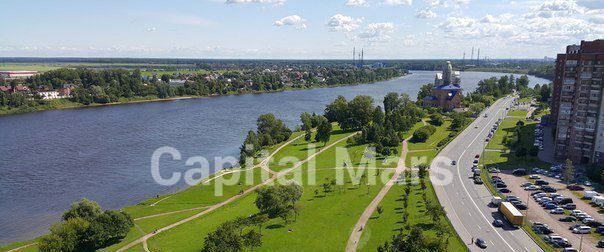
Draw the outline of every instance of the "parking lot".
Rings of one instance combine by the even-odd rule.
[[[554,232],[548,235],[558,235],[567,239],[571,246],[577,250],[580,245],[583,251],[602,251],[602,249],[596,247],[599,241],[596,237],[587,234],[583,236],[583,244],[581,244],[581,235],[573,233],[569,228],[574,223],[570,222],[563,222],[558,220],[567,214],[553,214],[548,210],[541,206],[530,194],[538,191],[526,191],[520,186],[530,181],[534,181],[521,176],[517,176],[507,173],[501,173],[498,175],[506,183],[511,192],[504,195],[509,196],[513,195],[519,198],[523,202],[528,202],[528,209],[521,211],[530,222],[544,223]],[[602,221],[601,215],[593,208],[586,203],[577,198],[571,191],[567,190],[565,185],[560,183],[553,179],[540,176],[543,179],[551,182],[550,186],[558,190],[556,193],[572,199],[577,208],[584,211],[600,222]],[[591,214],[594,210],[597,214]],[[592,227],[592,232],[596,229]],[[570,212],[567,209],[565,213]],[[576,223],[581,223],[579,220]]]

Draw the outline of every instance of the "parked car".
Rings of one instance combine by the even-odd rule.
[[[584,224],[586,224],[586,225],[591,227],[596,228],[602,225],[602,223],[594,220],[595,221],[590,221]]]
[[[493,226],[498,227],[503,227],[503,221],[498,219],[495,219],[493,222]]]
[[[576,204],[572,203],[567,203],[569,204],[565,204],[563,207],[564,209],[571,210],[575,210],[576,208]]]
[[[457,163],[454,159],[451,163],[451,165],[456,165]]]
[[[555,192],[558,190],[548,185],[545,185],[544,187],[543,185],[541,189],[545,192]]]
[[[490,168],[487,170],[491,173],[500,173],[501,171],[499,169],[495,168]]]
[[[573,248],[565,248],[561,251],[564,252],[578,252],[578,250]]]
[[[573,233],[578,234],[587,234],[591,233],[591,227],[587,226],[579,226],[581,227],[574,228],[572,231]]]
[[[500,191],[498,192],[505,193],[511,193],[512,191],[506,188],[502,188],[498,190]]]
[[[575,191],[581,191],[585,189],[582,186],[575,184],[571,185],[569,185],[568,184],[567,189]]]
[[[604,232],[604,226],[597,226],[595,231],[596,233],[603,234]]]
[[[527,175],[527,173],[525,169],[517,169],[513,170],[512,174],[516,176],[523,176]]]
[[[548,203],[544,205],[544,208],[547,210],[551,210],[557,208],[557,207],[558,206],[553,203]]]
[[[524,182],[526,183],[523,183],[519,186],[524,187],[526,187],[532,185],[533,185],[533,184],[529,182]]]
[[[515,203],[511,203],[519,210],[524,210],[528,209],[528,206],[522,202],[513,202]]]
[[[573,222],[577,220],[575,217],[569,216],[565,216],[567,217],[563,217],[559,218],[559,221],[564,222]]]
[[[560,207],[550,210],[550,213],[553,214],[563,214],[565,213],[563,208],[559,208]]]
[[[573,210],[570,212],[570,216],[575,216],[575,218],[578,214],[585,213],[581,210]]]
[[[535,181],[535,185],[540,185],[538,186],[545,185],[549,185],[549,181],[548,183],[547,181],[538,179],[538,180]]]
[[[535,174],[531,175],[528,177],[531,179],[540,179],[540,176]]]
[[[541,188],[538,186],[534,185],[530,185],[523,188],[527,191],[533,191],[538,190]]]
[[[604,240],[601,240],[597,243],[597,247],[600,248],[604,248]]]
[[[496,188],[507,188],[507,185],[505,183],[501,182],[496,182],[498,183],[495,183]]]

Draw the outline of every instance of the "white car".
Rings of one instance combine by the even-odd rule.
[[[550,210],[550,213],[553,214],[564,214],[564,209],[562,208],[558,208],[560,207]]]
[[[580,226],[578,227],[573,229],[572,232],[576,234],[587,234],[591,233],[591,227],[587,226]]]
[[[526,186],[524,189],[528,191],[534,191],[540,189],[540,187],[538,186],[532,185],[528,185],[530,186]]]
[[[594,219],[590,216],[588,217],[583,219],[582,222],[586,224],[591,222],[596,220]]]
[[[579,214],[583,214],[585,213],[581,210],[572,210],[570,214],[570,215],[575,217]]]
[[[540,176],[535,174],[531,175],[528,177],[531,179],[540,179]]]

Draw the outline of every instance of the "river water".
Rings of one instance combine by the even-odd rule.
[[[436,71],[412,71],[411,75],[387,81],[362,85],[287,91],[274,93],[237,95],[196,99],[38,112],[28,114],[0,117],[0,244],[36,237],[46,232],[51,223],[59,220],[61,214],[72,202],[85,197],[100,203],[103,208],[119,208],[136,203],[153,196],[183,189],[182,183],[169,187],[158,185],[151,177],[150,166],[152,153],[159,147],[170,146],[180,151],[184,160],[192,156],[203,156],[211,161],[217,156],[237,156],[239,147],[247,131],[255,128],[255,121],[259,114],[272,112],[292,128],[299,123],[299,113],[306,112],[322,113],[324,107],[340,94],[349,99],[357,95],[370,95],[381,105],[383,97],[387,92],[408,93],[414,100],[421,85],[432,82]],[[461,72],[462,86],[467,92],[475,89],[479,80],[491,77],[505,75],[500,73]],[[162,163],[162,171],[183,170],[184,162]],[[549,83],[546,79],[530,76],[530,85]]]

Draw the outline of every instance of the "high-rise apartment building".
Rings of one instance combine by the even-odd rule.
[[[564,159],[569,158],[576,163],[597,163],[604,164],[604,67],[604,40],[597,40],[593,41],[581,41],[580,45],[567,45],[566,53],[557,55],[551,112],[551,123],[554,127],[555,153],[556,158]]]

